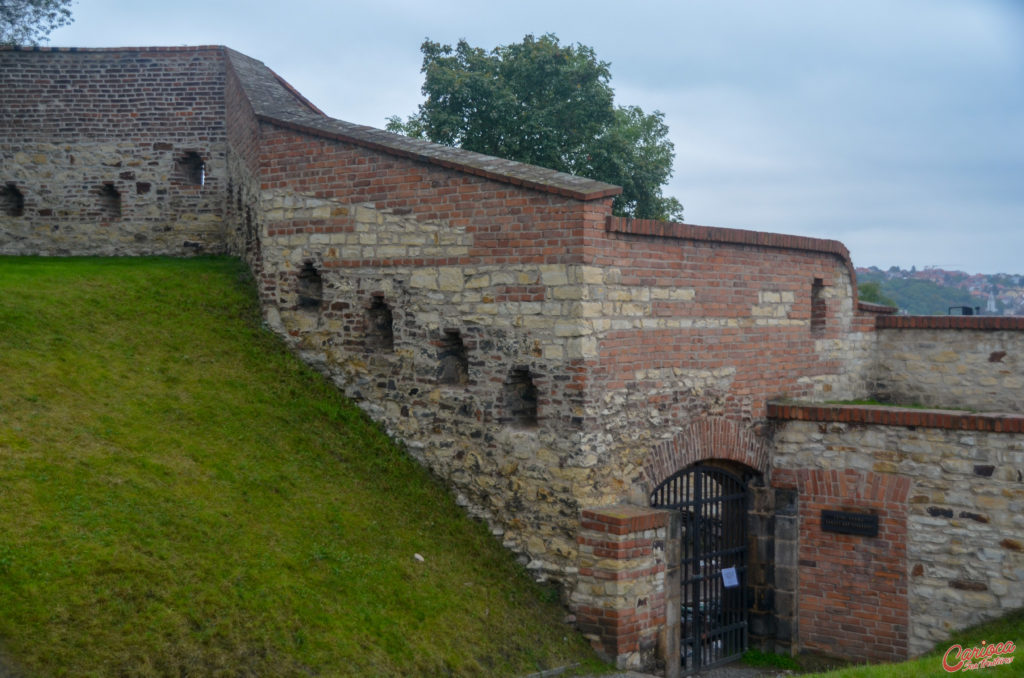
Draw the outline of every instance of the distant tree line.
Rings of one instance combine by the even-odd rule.
[[[858,272],[858,295],[860,300],[897,307],[911,315],[947,315],[950,307],[959,306],[980,307],[984,309],[987,300],[977,297],[962,289],[940,285],[928,280],[895,277],[887,279],[883,272]]]

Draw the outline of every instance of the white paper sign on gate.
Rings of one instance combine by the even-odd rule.
[[[724,588],[738,587],[738,579],[737,572],[735,567],[724,568],[721,572]]]

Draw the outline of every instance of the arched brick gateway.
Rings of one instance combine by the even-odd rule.
[[[723,418],[703,418],[691,423],[670,440],[660,444],[652,450],[644,467],[647,483],[646,491],[648,492],[681,469],[700,461],[715,459],[734,461],[754,469],[763,474],[769,469],[769,441],[748,425]]]

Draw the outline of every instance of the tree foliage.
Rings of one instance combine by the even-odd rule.
[[[72,0],[0,0],[0,45],[37,45],[42,40],[47,40],[50,33],[57,28],[72,23],[70,7]]]
[[[858,296],[860,301],[879,304],[897,308],[896,302],[882,292],[880,282],[863,282],[858,285]]]
[[[389,118],[387,130],[439,143],[541,166],[623,186],[624,193],[616,198],[612,209],[618,214],[640,218],[682,219],[682,205],[674,198],[662,196],[662,188],[671,175],[674,150],[662,112],[646,114],[637,106],[615,107],[608,63],[598,60],[592,48],[582,45],[560,45],[557,37],[549,33],[538,38],[528,35],[519,43],[497,47],[489,52],[460,40],[455,48],[427,40],[421,45],[424,101],[415,114],[403,122],[397,115]]]

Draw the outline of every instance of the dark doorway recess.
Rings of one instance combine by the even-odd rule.
[[[744,479],[721,467],[699,464],[682,470],[661,483],[651,494],[651,506],[681,511],[682,517],[680,588],[681,613],[680,622],[680,659],[683,672],[690,673],[738,659],[748,647],[748,602],[747,586],[748,564],[748,488]]]
[[[0,212],[11,217],[19,217],[24,215],[24,196],[14,183],[8,183],[4,186],[0,186]]]

